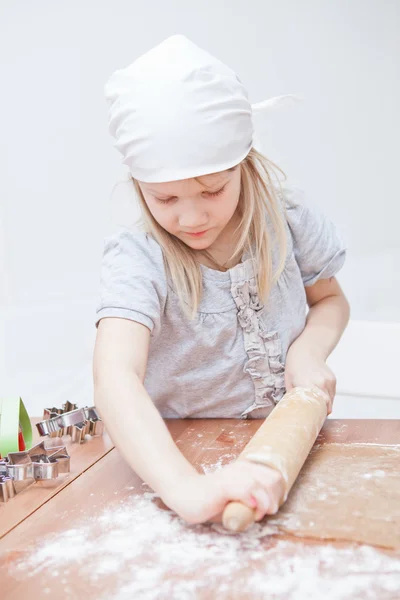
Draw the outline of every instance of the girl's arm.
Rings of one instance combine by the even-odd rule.
[[[149,329],[143,325],[126,319],[114,318],[102,318],[99,323],[94,352],[93,369],[95,403],[105,423],[107,431],[115,445],[128,463],[153,489],[162,494],[165,489],[171,487],[179,477],[196,474],[196,470],[184,457],[175,444],[163,420],[146,391],[143,384],[146,369],[150,335]]]
[[[306,326],[302,333],[293,344],[299,347],[308,348],[312,348],[325,361],[336,346],[342,335],[348,323],[350,314],[349,304],[340,286],[335,277],[319,281],[313,285],[305,288],[308,306],[310,307],[307,317]]]
[[[348,323],[350,315],[349,304],[335,277],[333,277],[329,279],[319,281],[313,285],[305,288],[309,307],[305,328],[302,333],[293,343],[288,350],[285,374],[287,391],[297,386],[310,387],[317,386],[327,394],[328,408],[328,414],[332,409],[332,404],[336,391],[336,378],[325,362],[339,341]]]

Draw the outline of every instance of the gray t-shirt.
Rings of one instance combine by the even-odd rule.
[[[224,273],[201,265],[204,292],[196,318],[192,322],[185,316],[171,281],[167,281],[161,247],[150,235],[139,230],[123,230],[105,238],[101,272],[100,300],[97,310],[96,328],[102,317],[121,317],[145,324],[151,333],[148,362],[144,385],[163,418],[253,418],[266,417],[285,392],[284,367],[288,348],[304,329],[307,309],[305,286],[312,286],[317,280],[333,277],[344,264],[346,250],[332,223],[318,211],[306,205],[301,190],[283,184],[288,236],[288,252],[284,270],[271,290],[266,306],[260,302],[254,277],[255,267],[253,259],[245,255],[240,263]],[[274,250],[273,265],[277,265],[277,257]]]

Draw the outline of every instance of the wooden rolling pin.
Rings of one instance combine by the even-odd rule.
[[[284,479],[284,491],[279,503],[280,507],[286,500],[290,490],[296,479],[322,427],[327,415],[327,405],[325,399],[314,390],[296,387],[283,397],[238,457],[238,461],[244,459],[254,462],[264,464],[279,471]],[[255,522],[255,510],[240,502],[229,502],[224,510],[222,520],[224,527],[231,531],[243,531]]]

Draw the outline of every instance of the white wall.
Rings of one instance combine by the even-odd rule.
[[[0,272],[0,380],[5,391],[23,395],[31,412],[39,413],[45,404],[64,401],[67,393],[77,402],[91,397],[90,369],[86,366],[95,334],[94,323],[103,237],[110,228],[110,217],[118,219],[120,204],[112,211],[109,199],[113,185],[124,172],[107,130],[107,112],[102,86],[114,70],[125,65],[172,33],[183,33],[234,68],[246,86],[253,103],[278,94],[295,93],[306,99],[302,104],[280,109],[256,123],[264,151],[336,221],[349,247],[349,257],[340,279],[352,305],[352,320],[359,322],[379,322],[390,340],[390,350],[360,336],[375,358],[375,370],[385,374],[388,357],[398,354],[399,328],[391,323],[400,323],[400,244],[398,232],[400,213],[396,176],[399,161],[398,140],[400,136],[398,58],[400,54],[400,5],[397,1],[261,0],[142,2],[134,0],[72,0],[62,3],[22,0],[17,3],[0,3],[0,59],[1,63],[0,126]],[[351,336],[344,339],[337,352],[344,357],[350,353],[353,364],[360,365],[357,343]],[[338,366],[345,381],[353,374],[344,358]],[[394,381],[389,397],[400,398],[399,386]],[[369,407],[378,406],[371,400],[365,399]]]

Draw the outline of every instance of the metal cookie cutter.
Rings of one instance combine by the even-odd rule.
[[[102,434],[104,429],[103,423],[97,412],[95,407],[77,409],[75,404],[68,402],[63,405],[62,409],[53,408],[44,410],[44,420],[36,424],[37,428],[41,436],[60,437],[66,434],[71,435],[72,441],[80,443],[84,441],[86,433],[93,436]]]
[[[15,497],[15,491],[13,482],[12,478],[8,476],[0,475],[0,502],[7,502],[9,498]]]
[[[56,479],[61,473],[68,473],[70,470],[70,458],[64,446],[46,448],[43,441],[27,451],[9,453],[7,458],[0,462],[0,500],[6,502],[9,498],[22,491],[36,481]]]
[[[28,451],[33,467],[33,476],[35,480],[55,479],[60,473],[70,473],[70,459],[65,446],[51,447],[46,448],[43,441],[41,442]]]
[[[61,409],[56,407],[44,409],[43,419],[48,420],[54,418],[58,416],[78,409],[77,405],[68,401],[63,404]],[[52,431],[48,434],[50,438],[57,437],[61,437],[64,435],[71,435],[73,426],[69,426],[67,427],[60,427],[58,430]]]
[[[6,502],[10,498],[15,497],[15,491],[13,481],[11,477],[8,474],[6,461],[2,460],[0,463],[0,502]]]
[[[91,436],[102,435],[104,431],[104,424],[97,412],[95,407],[87,408],[87,415],[89,426],[89,430],[88,432]]]
[[[76,423],[62,427],[60,421],[57,429],[54,424],[50,425],[51,431],[48,433],[42,433],[38,427],[39,432],[43,435],[47,435],[52,438],[57,437],[61,437],[65,435],[70,435],[74,439],[71,441],[83,441],[86,434],[89,433],[89,428],[83,429],[83,428],[87,421],[83,421],[82,423]],[[44,410],[43,419],[47,420],[52,419],[56,419],[58,415],[63,415],[78,410],[78,405],[68,401],[62,405],[62,408],[45,408]]]

